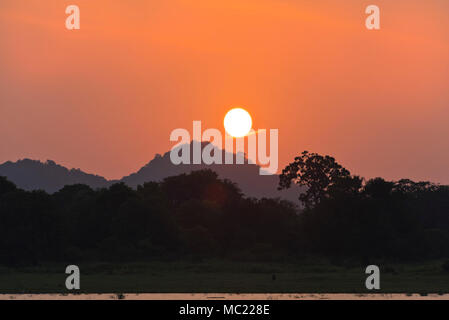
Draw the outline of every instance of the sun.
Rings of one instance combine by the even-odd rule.
[[[250,115],[247,111],[242,108],[234,108],[228,111],[224,119],[224,126],[227,133],[232,136],[238,138],[247,135],[250,131],[252,127],[252,120]]]

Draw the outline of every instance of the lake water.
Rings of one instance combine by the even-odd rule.
[[[112,293],[108,294],[0,294],[0,300],[96,300],[115,300],[119,299],[134,300],[449,300],[449,294],[440,295],[436,294],[423,295],[415,294],[323,294],[303,294],[299,293],[283,294],[222,294],[218,293],[214,294],[188,294],[184,293],[180,294],[173,293],[163,294],[154,293],[128,294],[121,294]]]

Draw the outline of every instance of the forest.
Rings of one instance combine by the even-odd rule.
[[[222,259],[236,261],[264,261],[291,262],[302,257],[323,256],[336,261],[349,258],[364,264],[379,259],[396,262],[418,261],[449,258],[449,187],[428,182],[415,182],[407,179],[388,181],[381,178],[367,179],[355,176],[336,162],[333,157],[304,152],[280,174],[279,188],[288,188],[293,184],[303,185],[303,192],[298,195],[301,205],[278,199],[258,199],[246,197],[232,181],[220,179],[212,170],[202,170],[170,177],[158,182],[148,182],[133,189],[120,182],[107,188],[93,189],[85,184],[69,185],[52,194],[41,191],[25,191],[18,188],[4,177],[0,177],[0,264],[8,267],[37,265],[50,262],[74,262],[105,261],[110,262],[209,259]]]

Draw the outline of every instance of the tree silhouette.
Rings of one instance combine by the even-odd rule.
[[[364,184],[362,178],[352,175],[331,157],[305,152],[283,171],[280,180],[280,188],[287,188],[294,182],[308,188],[300,197],[307,209],[299,212],[294,204],[280,199],[258,199],[245,197],[236,184],[222,179],[212,170],[201,170],[170,177],[158,182],[148,182],[134,189],[122,183],[113,184],[107,188],[95,189],[83,184],[70,185],[53,194],[40,191],[27,191],[19,189],[12,183],[0,176],[0,265],[14,266],[73,261],[141,261],[164,259],[218,258],[261,261],[292,261],[306,255],[320,255],[338,260],[345,259],[392,259],[399,260],[449,258],[449,187],[426,182],[416,182],[409,180],[389,181],[379,178],[369,180]]]
[[[392,193],[395,186],[395,182],[386,181],[382,178],[378,177],[377,178],[371,179],[368,181],[364,187],[364,192],[367,196],[379,199],[380,198],[385,198],[390,197]]]
[[[291,163],[284,168],[280,177],[279,186],[278,190],[290,188],[292,183],[307,187],[306,191],[300,194],[299,199],[306,208],[312,208],[321,202],[325,198],[329,197],[332,192],[339,192],[354,189],[361,188],[361,178],[351,178],[350,172],[335,161],[334,157],[326,156],[322,156],[316,153],[311,153],[304,151],[300,156],[296,157],[294,162]]]
[[[8,180],[7,179],[6,177],[0,176],[0,196],[9,192],[17,190],[17,189],[16,185]]]

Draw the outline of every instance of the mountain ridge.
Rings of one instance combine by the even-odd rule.
[[[51,160],[43,162],[39,160],[32,160],[27,158],[14,162],[8,161],[0,165],[0,176],[4,176],[24,190],[35,190],[40,189],[52,193],[56,192],[66,185],[77,184],[86,184],[95,189],[106,187],[118,182],[122,182],[134,188],[146,182],[155,181],[160,181],[167,177],[204,169],[209,169],[215,171],[221,179],[227,179],[235,182],[246,196],[258,198],[272,198],[277,197],[296,202],[298,198],[299,187],[281,191],[277,190],[278,175],[259,175],[260,166],[252,163],[244,156],[245,163],[237,165],[221,164],[185,164],[175,165],[170,161],[170,151],[162,155],[156,154],[154,158],[138,170],[118,180],[109,180],[99,175],[87,173],[79,169],[69,169]],[[213,152],[222,152],[223,158],[226,152],[214,146]],[[201,151],[205,146],[209,143],[201,143]],[[234,161],[237,154],[233,154]]]

